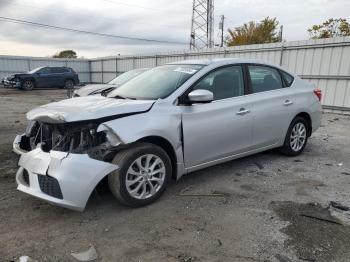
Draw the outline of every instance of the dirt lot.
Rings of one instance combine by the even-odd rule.
[[[115,201],[110,193],[95,194],[84,212],[80,213],[53,206],[17,191],[15,177],[17,157],[11,151],[12,141],[16,133],[23,132],[26,124],[25,113],[33,107],[63,98],[66,94],[61,90],[39,90],[28,92],[0,89],[0,261],[15,261],[24,254],[39,261],[75,261],[70,251],[78,252],[86,250],[91,244],[97,249],[98,261],[251,261],[350,261],[350,217],[345,207],[328,207],[331,200],[350,207],[350,117],[324,113],[323,125],[311,138],[304,154],[295,158],[284,157],[274,150],[203,170],[184,177],[179,181],[172,183],[162,198],[154,204],[143,208],[132,209],[121,206]]]

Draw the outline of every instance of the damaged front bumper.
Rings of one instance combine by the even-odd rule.
[[[96,186],[104,177],[118,168],[118,166],[110,163],[93,159],[86,154],[77,154],[66,152],[55,151],[45,152],[39,147],[33,150],[28,152],[20,147],[22,136],[17,136],[13,145],[13,149],[16,153],[21,155],[18,163],[19,167],[16,176],[16,180],[18,185],[17,189],[33,196],[44,200],[56,205],[79,211],[83,211],[92,192]]]
[[[5,87],[20,87],[21,85],[22,84],[18,81],[13,80],[3,79],[2,82]]]

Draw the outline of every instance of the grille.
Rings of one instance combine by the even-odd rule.
[[[51,196],[59,199],[63,199],[62,193],[58,182],[57,179],[54,178],[49,176],[38,175],[38,179],[41,191]]]
[[[28,171],[24,169],[23,172],[23,176],[22,174],[24,182],[29,186],[30,184],[29,180],[29,176]]]

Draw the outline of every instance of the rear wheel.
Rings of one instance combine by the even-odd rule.
[[[69,79],[65,81],[64,88],[67,89],[73,89],[74,87],[74,82],[71,80]]]
[[[134,207],[143,206],[151,203],[158,199],[165,190],[172,172],[171,163],[170,159],[166,152],[161,148],[153,144],[147,143],[139,143],[129,148],[117,153],[112,162],[118,165],[119,169],[112,173],[108,176],[109,186],[113,194],[122,204]]]
[[[291,156],[296,156],[302,153],[307,143],[309,131],[309,127],[308,123],[304,118],[300,117],[295,117],[297,118],[294,118],[288,130],[283,147],[281,148],[281,152],[286,155]]]
[[[29,91],[33,89],[34,87],[34,83],[33,81],[28,79],[29,80],[24,80],[22,83],[21,88],[24,90]]]

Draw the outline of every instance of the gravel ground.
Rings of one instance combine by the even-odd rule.
[[[274,150],[230,162],[190,174],[171,184],[161,199],[150,206],[134,209],[124,207],[116,202],[110,192],[94,194],[83,214],[54,206],[16,191],[15,174],[17,167],[17,156],[11,152],[13,137],[25,129],[25,113],[36,106],[64,98],[66,93],[62,90],[36,90],[28,93],[16,90],[0,89],[0,261],[15,261],[24,254],[38,261],[75,261],[70,252],[81,252],[93,245],[98,253],[98,261],[204,261],[275,261],[279,262],[298,261],[350,261],[350,217],[345,207],[350,205],[350,116],[324,114],[322,127],[311,137],[305,151],[301,156],[293,158],[283,156]],[[346,206],[337,208],[329,206],[331,200]]]

